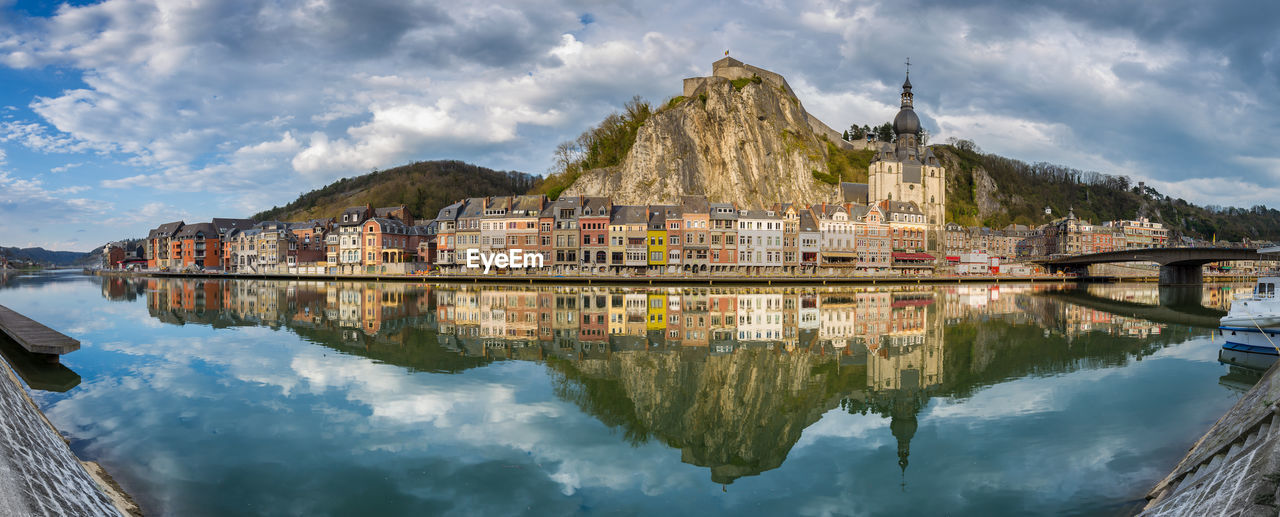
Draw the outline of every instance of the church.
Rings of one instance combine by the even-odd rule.
[[[879,205],[887,201],[914,203],[925,215],[928,228],[928,247],[931,251],[940,249],[943,241],[942,229],[945,224],[946,182],[945,169],[930,149],[919,142],[921,128],[919,119],[914,111],[912,86],[908,75],[902,86],[900,110],[894,118],[893,127],[896,139],[892,142],[880,142],[868,171],[868,181],[866,185],[845,183],[840,186],[845,201]]]

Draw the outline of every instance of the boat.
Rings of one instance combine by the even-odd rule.
[[[1253,291],[1246,296],[1233,300],[1229,313],[1220,320],[1219,332],[1224,340],[1223,350],[1251,354],[1257,354],[1280,357],[1280,297],[1277,292],[1280,282],[1280,275],[1259,277]]]

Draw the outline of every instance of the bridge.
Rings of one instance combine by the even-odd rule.
[[[1087,267],[1094,264],[1132,262],[1154,262],[1160,265],[1159,276],[1159,285],[1194,285],[1201,284],[1203,280],[1202,265],[1224,261],[1244,261],[1277,260],[1276,256],[1266,256],[1256,249],[1201,247],[1187,247],[1185,248],[1156,248],[1108,252],[1043,259],[1034,262],[1045,266],[1053,272],[1065,272],[1087,276]]]

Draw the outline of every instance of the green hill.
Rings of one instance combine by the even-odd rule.
[[[30,262],[48,266],[69,266],[85,264],[84,260],[92,253],[61,251],[53,251],[38,247],[30,248],[0,247],[0,256],[6,257],[9,261],[22,262]],[[101,249],[96,250],[100,255]]]
[[[1175,234],[1199,238],[1238,241],[1244,238],[1255,240],[1280,240],[1280,211],[1262,206],[1247,208],[1202,207],[1164,195],[1149,186],[1134,183],[1127,177],[1104,174],[1045,163],[1031,164],[993,154],[982,154],[969,142],[960,141],[955,145],[936,145],[934,150],[948,169],[948,221],[964,225],[981,225],[998,229],[1012,223],[1035,226],[1064,215],[1072,209],[1079,218],[1098,223],[1111,220],[1146,217],[1162,223]],[[1044,213],[1045,207],[1051,208],[1051,216]]]
[[[462,198],[521,194],[536,188],[542,180],[538,177],[515,171],[498,171],[458,161],[428,161],[415,163],[350,178],[344,178],[326,186],[306,193],[283,207],[278,206],[253,215],[254,220],[271,220],[294,221],[337,216],[345,207],[369,204],[375,207],[384,207],[405,205],[415,217],[422,219],[433,218],[441,208]]]

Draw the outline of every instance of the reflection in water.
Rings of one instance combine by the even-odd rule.
[[[1094,287],[1068,291],[1058,285],[841,288],[649,288],[437,286],[386,283],[114,278],[103,281],[102,294],[113,301],[144,296],[151,317],[168,324],[286,328],[316,344],[414,371],[456,373],[502,360],[532,361],[544,364],[552,374],[553,392],[638,445],[656,441],[680,450],[682,462],[708,469],[713,482],[725,484],[780,467],[805,430],[833,409],[888,418],[905,490],[911,451],[921,414],[933,397],[962,398],[1005,380],[1122,365],[1203,331],[1124,315],[1103,301],[1121,300],[1123,309],[1161,301],[1155,287]]]
[[[64,365],[30,353],[7,335],[0,333],[0,355],[31,389],[55,392],[66,392],[80,384],[81,379],[79,375]]]

